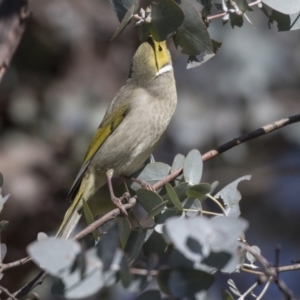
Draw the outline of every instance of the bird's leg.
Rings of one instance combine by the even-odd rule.
[[[123,205],[120,198],[116,197],[114,193],[112,185],[113,169],[109,169],[106,173],[107,182],[111,199],[111,200],[117,208],[119,208],[122,213],[127,216],[128,215],[126,210]]]

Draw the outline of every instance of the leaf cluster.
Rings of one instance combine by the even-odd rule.
[[[121,34],[128,24],[133,20],[137,21],[135,25],[141,42],[146,41],[150,34],[156,41],[163,41],[172,36],[176,48],[180,47],[182,53],[188,56],[188,61],[187,68],[191,68],[199,66],[213,57],[221,46],[222,44],[216,41],[211,38],[207,29],[211,20],[216,17],[221,16],[224,25],[229,22],[232,27],[242,27],[245,19],[252,24],[246,12],[252,12],[253,10],[247,0],[224,0],[216,2],[212,0],[196,0],[192,1],[184,0],[167,0],[153,1],[147,9],[140,8],[139,0],[110,0],[116,15],[121,24],[112,38],[115,38]],[[269,26],[275,21],[279,31],[285,31],[300,29],[300,4],[299,0],[290,0],[286,1],[276,0],[263,0],[255,2],[267,17]],[[211,15],[217,9],[218,15]]]
[[[201,156],[198,150],[192,150],[186,157],[180,154],[176,156],[171,166],[158,162],[149,163],[140,171],[133,176],[139,181],[149,185],[153,185],[175,171],[182,169],[182,174],[157,191],[146,189],[136,182],[132,182],[130,186],[130,195],[136,195],[139,204],[147,214],[147,220],[139,219],[135,210],[131,210],[129,216],[134,219],[137,225],[133,226],[126,217],[120,216],[108,227],[108,232],[99,239],[94,233],[81,241],[47,238],[36,241],[29,245],[27,249],[29,254],[37,265],[57,279],[52,289],[53,293],[71,299],[84,298],[115,284],[120,281],[126,289],[137,294],[143,291],[152,279],[154,272],[160,290],[171,297],[181,299],[200,299],[205,296],[207,291],[214,282],[217,271],[230,273],[241,268],[246,254],[239,247],[238,240],[244,233],[248,226],[247,222],[239,216],[239,203],[241,196],[236,187],[241,180],[250,180],[249,176],[242,177],[227,186],[215,194],[217,184],[201,183],[203,167]],[[204,201],[216,201],[222,210],[221,214],[203,210]],[[151,290],[139,295],[137,299],[162,299],[159,290]],[[204,214],[214,215],[208,219]],[[99,228],[102,233],[104,228]]]

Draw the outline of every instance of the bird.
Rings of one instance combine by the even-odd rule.
[[[82,201],[87,201],[94,195],[97,190],[107,183],[113,203],[126,215],[127,213],[120,200],[114,194],[111,181],[112,177],[129,176],[142,167],[144,163],[151,154],[167,127],[174,113],[177,103],[177,93],[171,57],[166,41],[156,41],[150,36],[145,42],[141,43],[133,56],[128,79],[125,84],[116,94],[109,106],[104,117],[91,141],[78,174],[67,196],[72,202],[55,237],[69,238],[77,224],[82,214]]]

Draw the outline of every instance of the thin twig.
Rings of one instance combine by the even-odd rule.
[[[9,292],[9,290],[0,285],[0,290],[13,300],[17,300],[17,298],[15,298],[15,296]]]
[[[211,195],[210,194],[206,194],[207,197],[212,200],[215,204],[219,206],[220,210],[221,209],[225,216],[227,215],[226,211],[220,202],[215,198]]]
[[[269,277],[269,279],[274,278],[274,282],[285,296],[286,300],[290,300],[294,298],[293,297],[292,293],[287,287],[283,281],[279,278],[278,273],[278,269],[275,268],[271,266],[269,262],[260,254],[255,251],[251,246],[241,243],[240,246],[252,254],[265,268],[265,275]]]
[[[8,263],[1,263],[0,266],[0,271],[2,272],[8,269],[19,266],[23,265],[31,260],[31,258],[30,257],[26,257],[16,261]]]
[[[131,268],[130,269],[130,273],[132,274],[145,276],[149,275],[154,276],[158,276],[159,271],[157,270],[153,270],[149,271],[145,269]]]
[[[265,285],[261,293],[257,296],[256,300],[261,300],[264,295],[268,289],[272,281],[271,277]]]
[[[215,14],[217,15],[212,15],[207,17],[208,20],[211,20],[225,16],[228,12],[222,12],[224,13]],[[260,1],[262,0],[258,0],[256,1],[248,4],[249,8],[250,7],[257,5],[262,2]]]
[[[73,239],[75,240],[79,240],[86,236],[108,221],[115,218],[119,215],[121,214],[121,212],[119,208],[116,208],[111,211],[107,213],[103,216],[94,222],[92,223],[77,234],[75,235]],[[136,205],[136,197],[133,197],[129,199],[129,203],[124,204],[124,207],[127,211],[128,210],[132,208]]]
[[[209,151],[202,155],[202,161],[206,161],[226,151],[247,141],[249,141],[256,138],[269,133],[285,126],[298,122],[300,122],[300,114],[273,122],[253,131],[238,138],[232,140],[222,145],[215,149]]]
[[[255,282],[246,292],[242,294],[240,298],[243,299],[249,294],[258,286],[258,282]]]

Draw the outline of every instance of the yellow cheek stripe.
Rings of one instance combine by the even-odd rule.
[[[171,62],[169,52],[165,41],[161,42],[158,42],[154,41],[154,49],[156,62],[157,70],[159,71],[165,66],[170,64]]]

